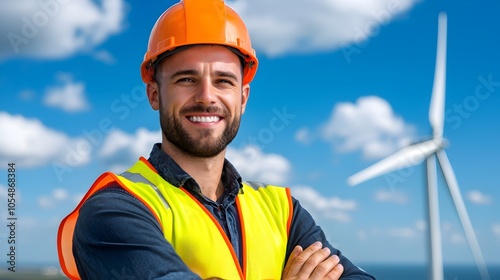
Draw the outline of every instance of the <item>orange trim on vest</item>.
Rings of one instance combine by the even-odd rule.
[[[203,206],[200,201],[199,201],[188,191],[183,187],[181,185],[180,189],[188,195],[206,214],[212,221],[219,231],[225,242],[230,252],[237,269],[240,277],[240,279],[246,279],[245,275],[243,273],[237,257],[235,253],[231,243],[228,238],[225,232],[222,228],[221,226],[215,218],[206,207]]]
[[[58,230],[57,242],[58,248],[58,255],[61,267],[64,273],[71,279],[80,279],[73,255],[72,244],[72,240],[76,223],[80,209],[84,202],[97,191],[110,184],[112,181],[109,176],[112,173],[104,173],[98,178],[74,210],[67,216],[63,219]],[[66,246],[62,246],[62,244],[66,244]]]
[[[156,169],[148,160],[141,156],[141,157],[138,159],[150,168],[154,173],[158,174],[158,173]]]
[[[245,278],[242,279],[246,279],[247,271],[247,245],[246,238],[245,223],[240,204],[239,200],[239,196],[236,196],[236,200],[235,202],[237,207],[237,211],[239,216],[240,221],[242,244],[243,268],[242,268]]]
[[[290,230],[293,216],[293,205],[291,193],[290,188],[286,188],[286,191],[288,199],[289,211],[289,215],[287,223],[287,236],[288,238],[290,234]]]
[[[72,280],[79,280],[80,278],[74,258],[72,246],[72,240],[80,209],[87,200],[96,192],[109,186],[113,183],[117,183],[119,185],[136,198],[149,209],[160,225],[162,232],[163,230],[163,225],[156,213],[144,199],[136,195],[116,177],[116,175],[110,172],[106,172],[101,175],[94,183],[74,210],[62,220],[58,230],[57,238],[58,256],[62,271]],[[156,173],[156,169],[144,158],[142,157],[139,159],[143,162]]]

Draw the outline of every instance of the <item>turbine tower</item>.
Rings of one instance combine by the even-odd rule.
[[[437,182],[436,157],[440,166],[460,220],[474,258],[482,279],[486,280],[490,279],[478,242],[471,223],[452,167],[444,150],[447,142],[443,137],[445,102],[446,48],[447,18],[446,13],[440,13],[438,23],[438,38],[435,71],[434,81],[429,112],[429,119],[433,132],[432,139],[407,146],[392,155],[357,173],[348,178],[348,184],[353,186],[370,179],[399,169],[420,164],[425,158],[427,170],[428,204],[431,268],[431,280],[443,280],[443,267],[439,213]]]

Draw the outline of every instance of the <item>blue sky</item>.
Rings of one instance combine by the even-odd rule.
[[[500,141],[500,51],[500,24],[496,18],[500,4],[494,1],[399,1],[383,0],[359,1],[297,0],[291,1],[238,0],[229,2],[246,20],[260,62],[257,75],[251,85],[251,95],[239,134],[230,146],[227,155],[239,169],[245,179],[290,186],[293,194],[311,212],[333,243],[356,263],[425,263],[427,258],[425,171],[421,165],[376,178],[351,188],[345,182],[348,177],[407,144],[430,138],[428,112],[434,74],[438,15],[442,10],[448,14],[448,45],[445,135],[450,143],[446,151],[454,168],[473,225],[487,264],[500,264],[500,174],[500,149],[496,146]],[[161,141],[157,113],[149,108],[139,70],[150,30],[157,18],[174,1],[89,0],[15,1],[0,0],[0,164],[1,218],[6,223],[7,162],[15,162],[17,167],[18,260],[20,266],[32,264],[57,264],[55,239],[59,221],[73,209],[96,177],[106,170],[120,171],[134,162],[140,154],[147,157],[152,144]],[[441,179],[439,187],[444,263],[475,264],[446,187]],[[0,233],[0,252],[6,251],[6,230],[4,226]]]

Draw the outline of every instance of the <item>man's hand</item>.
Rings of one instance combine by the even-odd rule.
[[[338,280],[342,274],[344,269],[342,265],[339,262],[339,257],[335,255],[330,256],[330,250],[328,247],[322,248],[321,242],[315,242],[304,250],[301,246],[296,246],[292,252],[283,271],[282,279],[290,280],[315,279],[319,279]]]

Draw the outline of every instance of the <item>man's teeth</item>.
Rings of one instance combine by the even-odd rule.
[[[206,116],[200,117],[196,116],[192,116],[188,118],[190,119],[189,120],[193,122],[208,123],[214,123],[219,121],[221,117],[213,116],[204,117]]]

